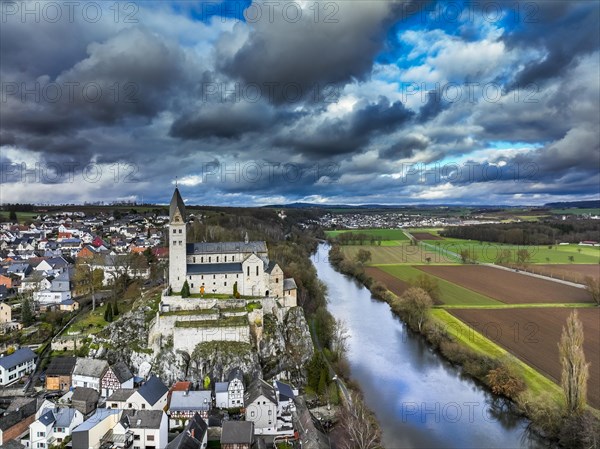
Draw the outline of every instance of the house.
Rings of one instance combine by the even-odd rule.
[[[92,388],[86,387],[76,387],[73,392],[71,399],[71,403],[74,408],[86,416],[96,410],[99,398],[99,392]]]
[[[121,417],[122,411],[108,408],[101,408],[96,410],[94,414],[87,420],[75,428],[72,432],[72,449],[82,449],[97,448],[100,441],[110,439],[111,431],[118,423]],[[132,437],[130,442],[134,441]]]
[[[38,401],[34,398],[16,398],[11,404],[11,405],[4,415],[0,417],[0,446],[4,447],[7,442],[17,438],[24,434],[28,430],[29,426],[36,418],[36,412],[38,409]],[[18,406],[12,409],[11,408],[13,404],[19,402]]]
[[[239,408],[243,406],[244,402],[244,389],[243,372],[239,368],[235,368],[230,371],[228,375],[228,408]]]
[[[125,363],[121,361],[109,367],[104,373],[101,379],[101,396],[106,398],[113,394],[117,390],[122,388],[131,389],[134,387],[133,375]]]
[[[53,391],[66,391],[71,388],[72,376],[77,360],[75,357],[59,357],[52,359],[46,371],[46,390]]]
[[[134,448],[145,449],[160,449],[165,448],[168,442],[168,421],[167,416],[164,411],[160,410],[124,410],[118,423],[112,430],[113,436],[132,437]]]
[[[199,414],[195,414],[188,422],[183,431],[172,441],[167,445],[166,449],[204,449],[207,447],[208,429],[207,423],[203,420]]]
[[[0,302],[0,324],[10,323],[12,320],[12,310],[10,305],[3,302]]]
[[[229,383],[227,382],[215,382],[215,403],[217,408],[228,408],[229,402],[228,397],[229,397],[228,393],[228,389]]]
[[[130,397],[137,391],[132,388],[121,388],[114,391],[106,400],[106,407],[114,409],[128,409],[133,408],[133,403],[129,401]]]
[[[290,385],[279,381],[275,381],[275,391],[277,399],[278,412],[278,416],[285,412],[290,412],[295,410],[295,404],[294,400],[297,394]]]
[[[212,396],[211,391],[206,390],[194,391],[172,391],[168,412],[170,427],[176,427],[186,425],[188,420],[192,418],[194,415],[198,414],[204,419],[208,419],[208,415],[212,405]]]
[[[9,276],[4,274],[0,274],[0,285],[2,285],[9,289],[13,287],[13,279]]]
[[[168,388],[162,383],[158,377],[153,376],[138,389],[128,389],[122,388],[115,391],[111,396],[107,398],[106,403],[107,407],[128,410],[128,409],[145,410],[163,410],[167,404]]]
[[[0,385],[3,386],[9,385],[19,380],[21,377],[34,371],[36,366],[35,362],[37,357],[35,353],[30,348],[20,348],[11,355],[0,357]]]
[[[85,358],[78,358],[72,375],[72,387],[88,387],[100,392],[100,382],[103,375],[108,368],[108,362],[104,360]]]
[[[34,300],[44,305],[59,304],[65,300],[71,299],[71,290],[69,270],[65,269],[51,281],[50,288],[34,292],[33,296]]]
[[[71,312],[75,311],[79,309],[79,303],[76,301],[72,299],[65,299],[59,303],[59,310],[62,311],[67,312]]]
[[[15,263],[8,266],[7,272],[9,275],[11,274],[21,279],[21,280],[31,273],[32,269],[28,263]]]
[[[221,449],[251,449],[254,439],[254,423],[249,421],[224,421],[222,428],[222,432],[220,441],[221,445]]]
[[[71,435],[72,430],[84,421],[83,414],[74,408],[58,407],[46,408],[42,411],[42,415],[29,426],[29,440],[28,447],[44,449],[62,443],[65,438]]]
[[[141,410],[147,409],[154,410],[163,410],[167,404],[167,398],[169,390],[159,378],[153,375],[129,398],[130,402],[137,405],[136,409]]]
[[[244,399],[244,403],[246,410],[246,420],[254,423],[257,430],[261,433],[272,433],[277,431],[277,401],[274,388],[262,379],[256,379],[250,385]]]

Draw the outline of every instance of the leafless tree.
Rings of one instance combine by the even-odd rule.
[[[339,446],[343,449],[375,449],[381,447],[380,442],[380,430],[374,418],[371,413],[366,407],[360,397],[353,393],[351,403],[340,412],[339,420],[343,431],[343,436]]]
[[[577,310],[571,313],[567,319],[567,326],[563,327],[563,331],[559,345],[560,362],[562,367],[561,380],[562,387],[565,395],[567,411],[569,413],[578,414],[584,411],[586,403],[587,382],[589,373],[589,364],[585,362],[585,357],[583,349],[584,335],[582,323],[578,318]]]
[[[589,276],[585,278],[585,283],[587,291],[589,292],[593,300],[600,306],[600,278],[594,278]]]

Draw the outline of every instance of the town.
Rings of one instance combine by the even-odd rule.
[[[0,232],[1,247],[0,358],[0,446],[10,448],[135,448],[144,449],[224,447],[247,448],[271,447],[287,441],[311,448],[329,447],[322,414],[320,421],[309,411],[301,389],[306,382],[305,367],[315,353],[303,310],[297,306],[297,287],[293,278],[285,278],[277,262],[269,259],[266,242],[245,239],[237,242],[186,243],[186,227],[195,214],[187,212],[177,188],[166,215],[157,209],[152,213],[106,213],[56,212],[31,216],[24,225],[13,213]],[[268,374],[259,362],[271,363]]]

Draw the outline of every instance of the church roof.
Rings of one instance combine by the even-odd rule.
[[[187,254],[207,254],[230,253],[256,253],[267,252],[266,242],[262,241],[252,241],[248,242],[241,241],[237,242],[207,242],[187,244]]]
[[[210,263],[205,264],[188,264],[186,269],[188,275],[197,274],[213,274],[236,273],[241,273],[243,272],[241,263],[220,263],[216,264]]]
[[[171,221],[175,213],[178,209],[183,219],[185,222],[185,206],[180,194],[178,188],[176,188],[173,194],[170,204],[169,215]]]

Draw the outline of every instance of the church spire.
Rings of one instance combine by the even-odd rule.
[[[181,220],[185,222],[185,206],[178,189],[178,187],[176,187],[174,192],[170,203],[169,214],[170,221],[173,221],[174,217],[177,213],[181,216]]]
[[[244,240],[245,244],[248,244],[249,243],[249,239],[247,231],[245,234],[245,238]]]

